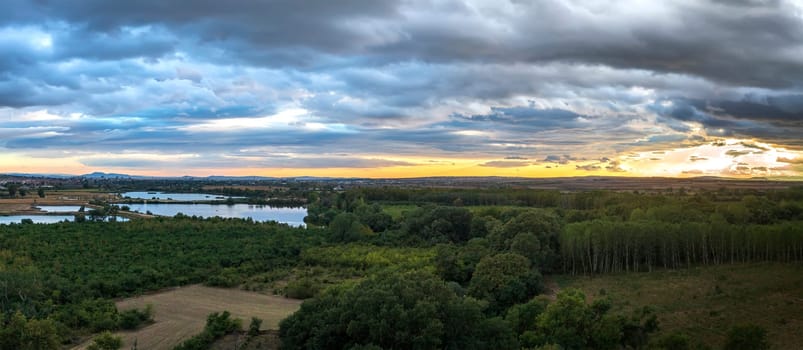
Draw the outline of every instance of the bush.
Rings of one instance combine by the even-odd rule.
[[[724,349],[727,350],[763,350],[770,348],[767,338],[766,330],[759,326],[752,324],[747,325],[733,326],[728,333]]]
[[[657,348],[664,350],[687,350],[691,349],[689,338],[685,335],[681,333],[676,332],[671,334],[670,334],[663,337],[656,342]]]
[[[140,310],[136,309],[127,310],[120,313],[119,326],[121,329],[130,330],[138,328],[142,324],[152,321],[152,305],[147,305],[144,309]]]
[[[183,342],[174,348],[174,350],[205,350],[217,339],[225,335],[241,329],[243,322],[239,319],[231,319],[228,310],[221,313],[213,313],[208,316],[206,325],[203,331],[199,334]]]
[[[216,275],[209,277],[205,284],[205,285],[215,287],[222,287],[227,288],[234,287],[240,284],[238,280],[232,276]]]
[[[93,339],[93,343],[88,346],[86,350],[116,350],[122,347],[122,341],[121,337],[112,335],[109,331],[105,331]]]
[[[256,317],[252,317],[251,322],[249,326],[248,335],[250,336],[254,336],[259,335],[261,326],[263,321],[262,319]]]
[[[320,289],[320,285],[309,278],[302,278],[300,279],[294,280],[288,283],[285,290],[285,295],[290,298],[299,299],[307,299],[313,297],[318,293]]]

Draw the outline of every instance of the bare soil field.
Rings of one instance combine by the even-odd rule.
[[[294,312],[300,307],[301,301],[240,290],[207,287],[199,285],[192,285],[143,296],[117,301],[117,309],[122,310],[144,307],[149,304],[153,305],[154,323],[138,330],[117,332],[124,340],[124,349],[130,348],[136,339],[139,349],[150,349],[154,350],[171,349],[182,341],[201,332],[204,327],[208,315],[214,312],[229,311],[233,317],[243,319],[243,327],[247,327],[252,316],[263,319],[262,330],[277,329],[280,321]],[[84,349],[91,343],[88,341],[73,349]]]
[[[38,213],[39,211],[31,207],[35,205],[86,205],[93,199],[115,200],[117,195],[102,192],[82,191],[47,191],[44,198],[39,197],[36,193],[29,193],[26,197],[8,198],[0,198],[0,214],[23,214]]]

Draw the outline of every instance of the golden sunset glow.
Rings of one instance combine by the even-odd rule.
[[[777,177],[798,176],[803,168],[803,152],[791,150],[751,140],[733,139],[724,139],[714,142],[689,147],[629,153],[612,159],[582,159],[549,161],[541,159],[526,159],[504,160],[492,158],[481,159],[402,157],[392,155],[374,154],[359,158],[367,162],[365,167],[284,168],[280,167],[204,168],[194,168],[190,171],[183,171],[180,167],[182,163],[203,159],[200,154],[174,154],[170,155],[138,153],[116,154],[66,154],[57,158],[41,158],[10,154],[0,155],[0,172],[14,172],[79,174],[110,169],[84,165],[94,159],[106,159],[110,157],[122,157],[128,162],[142,161],[151,164],[160,164],[159,169],[145,170],[138,167],[114,167],[115,172],[149,176],[173,176],[178,173],[194,176],[222,175],[231,176],[246,176],[251,175],[285,177],[312,176],[325,177],[400,178],[444,176],[566,177],[575,176],[661,176],[672,177],[721,176],[745,178],[754,177]],[[255,162],[247,157],[232,157],[232,161],[247,164]],[[304,162],[305,155],[289,154],[284,156]],[[369,166],[375,160],[391,163],[387,166]],[[342,156],[328,155],[332,160]]]

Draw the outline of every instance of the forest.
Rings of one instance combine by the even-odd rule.
[[[706,343],[685,334],[661,332],[656,312],[650,305],[620,306],[629,301],[588,295],[577,289],[554,290],[546,281],[565,275],[600,276],[721,265],[767,262],[797,265],[803,260],[803,188],[765,191],[749,190],[616,192],[612,191],[569,192],[513,189],[434,189],[364,188],[345,191],[308,191],[307,229],[238,219],[203,219],[190,217],[135,219],[128,222],[88,222],[49,224],[16,224],[0,226],[0,349],[53,349],[68,347],[92,333],[137,327],[149,321],[149,310],[117,310],[111,300],[169,287],[200,283],[218,287],[239,288],[306,299],[300,310],[280,323],[279,336],[284,349],[379,349],[402,348],[435,349],[618,349],[767,348],[772,342],[765,328],[733,322],[735,330],[720,344]],[[222,332],[210,332],[192,348],[203,348]]]

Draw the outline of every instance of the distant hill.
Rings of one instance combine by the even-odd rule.
[[[65,174],[43,174],[23,173],[3,173],[2,175],[17,177],[21,177],[42,178],[70,178],[75,177],[75,175]]]
[[[154,177],[132,175],[115,173],[93,172],[93,173],[81,175],[79,177],[90,179],[149,179]]]

